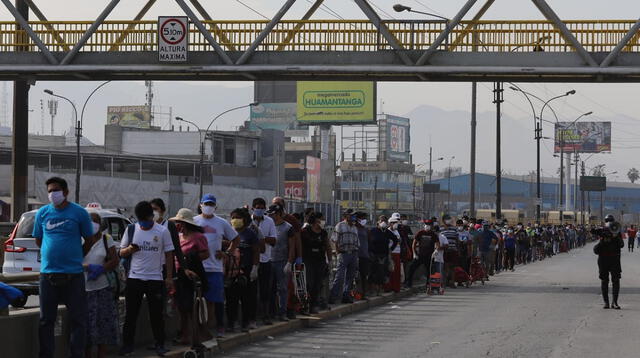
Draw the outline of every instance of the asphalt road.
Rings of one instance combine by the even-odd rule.
[[[429,297],[423,294],[310,328],[276,337],[223,354],[228,357],[381,357],[546,357],[637,357],[640,351],[640,342],[637,338],[640,318],[640,251],[622,254],[623,275],[620,302],[622,310],[603,310],[597,273],[596,257],[592,251],[592,245],[530,265],[517,267],[515,272],[500,273],[484,286],[475,285],[468,289],[462,288],[447,291],[445,295]]]

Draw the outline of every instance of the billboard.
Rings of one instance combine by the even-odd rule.
[[[249,127],[250,130],[265,129],[274,129],[284,131],[295,127],[297,104],[295,103],[261,103],[256,106],[251,106],[250,122]]]
[[[350,124],[371,124],[376,122],[376,84],[374,82],[300,81],[297,84],[297,118],[300,123],[311,124],[331,124],[335,125]]]
[[[606,177],[590,176],[580,176],[580,191],[606,191]]]
[[[564,151],[571,152],[575,151],[581,153],[592,153],[607,152],[611,151],[611,122],[578,122],[574,123],[564,122],[555,123],[555,153],[561,152],[561,146]]]
[[[314,203],[321,202],[320,186],[321,184],[321,160],[315,157],[307,156],[306,159],[306,173],[307,201]]]
[[[410,119],[388,115],[386,116],[387,154],[387,158],[392,160],[409,161],[410,159]]]
[[[108,124],[114,125],[118,125],[122,127],[141,128],[151,128],[151,117],[150,108],[147,106],[108,106],[107,108]]]
[[[284,183],[285,197],[290,199],[305,200],[305,193],[304,182],[287,181]]]

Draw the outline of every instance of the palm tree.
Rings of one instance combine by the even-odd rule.
[[[636,168],[632,168],[628,171],[627,175],[632,184],[633,183],[640,178],[640,173]]]

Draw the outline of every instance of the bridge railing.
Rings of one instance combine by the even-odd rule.
[[[371,51],[391,50],[390,45],[371,22],[364,20],[310,20],[306,21],[284,21],[278,24],[257,49],[259,51]],[[566,42],[557,29],[548,21],[506,21],[495,21],[463,22],[454,29],[438,50],[462,52],[508,52],[512,51],[529,52],[541,49],[550,52],[572,52],[575,48]],[[80,51],[87,52],[105,52],[109,51],[132,52],[157,50],[157,21],[105,21]],[[601,52],[612,50],[633,25],[635,20],[572,20],[565,23],[588,52]],[[266,26],[268,21],[204,21],[205,25],[226,51],[245,51]],[[406,50],[423,50],[428,48],[447,25],[444,21],[385,21],[385,23]],[[73,21],[45,22],[35,21],[30,24],[51,51],[69,51],[91,25],[92,21]],[[0,22],[0,52],[11,52],[21,48],[31,51],[39,51],[31,39],[21,30],[16,30],[16,22]],[[201,33],[191,24],[189,32],[189,50],[194,51],[211,51],[211,47]],[[636,35],[623,51],[630,52],[640,52],[640,35]]]

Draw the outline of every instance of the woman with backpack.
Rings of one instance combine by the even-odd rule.
[[[184,257],[184,263],[185,267],[181,267],[181,263],[176,259],[175,261],[177,277],[175,300],[180,316],[180,337],[175,338],[174,342],[180,344],[190,344],[194,341],[207,340],[212,338],[205,328],[198,332],[194,332],[193,311],[194,309],[195,281],[199,279],[201,292],[205,292],[207,288],[207,282],[202,261],[206,260],[210,255],[206,239],[203,233],[203,228],[194,222],[194,214],[190,209],[182,208],[177,212],[176,216],[170,219],[175,225],[179,235],[179,240],[181,252]]]
[[[83,259],[83,267],[85,271],[85,288],[87,295],[88,311],[86,357],[91,357],[95,345],[97,349],[97,358],[106,357],[108,345],[118,345],[118,317],[116,307],[117,294],[111,286],[107,274],[117,266],[119,259],[116,253],[116,245],[112,237],[103,232],[101,217],[96,212],[90,213],[95,235],[87,239],[90,248]]]

